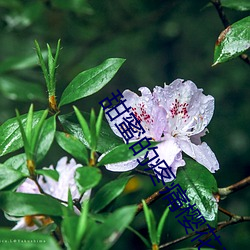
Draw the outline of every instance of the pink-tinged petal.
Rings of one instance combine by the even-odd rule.
[[[32,180],[28,178],[17,188],[16,192],[25,193],[36,194],[40,194],[40,192],[35,182]]]
[[[145,133],[139,137],[135,133],[135,137],[130,140],[138,140],[143,136],[152,137],[157,140],[159,140],[165,128],[166,124],[166,112],[164,108],[157,105],[153,99],[152,95],[149,89],[145,87],[139,89],[143,95],[139,96],[133,92],[129,90],[125,90],[123,93],[124,99],[126,99],[126,106],[131,108],[129,113],[133,112],[135,116],[140,122],[145,131]],[[113,122],[109,118],[107,114],[106,117],[113,131],[117,136],[122,137],[120,133],[115,124],[119,125],[123,121],[123,117],[128,117],[130,114],[126,113],[116,118]],[[121,111],[124,109],[120,106],[118,106],[118,110]]]
[[[46,177],[39,179],[39,184],[41,185],[45,192],[51,195],[56,198],[66,201],[67,201],[68,197],[68,190],[70,189],[72,196],[73,199],[79,198],[80,194],[77,188],[76,183],[74,177],[76,169],[82,165],[76,163],[74,159],[71,159],[68,163],[67,157],[62,157],[58,162],[56,168],[59,174],[59,178],[58,181],[56,181],[48,177]],[[45,179],[45,181],[42,180]]]
[[[167,85],[163,88],[159,87],[155,87],[153,95],[157,103],[165,108],[168,114],[168,120],[170,128],[168,132],[174,136],[179,135],[184,135],[189,136],[197,134],[204,130],[210,121],[212,117],[214,110],[214,98],[208,94],[207,96],[202,93],[203,89],[198,89],[195,84],[191,81],[185,81],[181,79],[177,79],[169,85]]]
[[[136,168],[139,163],[138,164],[137,159],[133,160],[131,160],[117,163],[111,164],[107,164],[105,165],[106,169],[114,172],[120,172],[129,171],[135,168]],[[141,161],[145,158],[143,157],[138,157],[139,161]]]
[[[46,176],[39,176],[38,181],[39,184],[45,193],[53,196],[53,194],[57,188],[57,181],[53,179]],[[45,169],[55,170],[53,166],[52,165],[47,168],[42,168]]]
[[[204,130],[197,134],[190,137],[191,142],[195,144],[195,145],[199,145],[203,142],[201,142],[201,137],[205,136],[207,134],[205,133],[209,131],[208,130],[206,127]]]
[[[180,167],[185,165],[185,161],[182,158],[181,150],[177,143],[176,144],[176,139],[172,137],[169,135],[165,135],[164,139],[162,143],[158,144],[157,154],[160,156],[155,160],[149,163],[155,165],[156,165],[156,163],[157,159],[163,160],[167,163],[169,167],[171,167],[172,172],[176,175],[177,169]],[[163,178],[165,182],[169,182],[173,180],[174,179],[173,177],[170,179]],[[158,167],[154,168],[159,172],[163,171]],[[153,153],[150,153],[149,158],[153,157]]]
[[[219,169],[219,164],[217,160],[215,155],[207,144],[204,142],[200,145],[196,145],[191,142],[191,141],[187,139],[188,140],[180,140],[178,141],[181,149],[188,155],[199,163],[207,168],[211,173],[215,173],[215,171]]]

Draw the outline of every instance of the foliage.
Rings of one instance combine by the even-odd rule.
[[[75,46],[74,55],[67,46],[61,52],[61,42],[64,38],[58,40],[55,50],[47,43],[47,51],[40,48],[40,39],[35,40],[35,47],[37,54],[9,57],[7,51],[5,60],[0,61],[0,92],[3,97],[1,110],[5,109],[4,102],[17,104],[16,117],[11,117],[12,105],[6,106],[7,117],[0,127],[0,207],[7,219],[26,222],[24,229],[35,232],[11,231],[5,228],[0,228],[0,233],[5,242],[0,242],[0,249],[65,249],[118,249],[119,241],[127,243],[126,248],[132,247],[126,240],[127,234],[132,238],[137,235],[142,241],[144,248],[158,249],[161,243],[174,240],[164,233],[171,230],[169,222],[174,215],[164,203],[164,208],[153,206],[149,208],[152,199],[156,199],[154,195],[138,204],[144,196],[156,191],[150,182],[150,177],[145,178],[141,194],[137,190],[137,198],[133,199],[133,194],[126,191],[133,178],[142,180],[139,172],[131,171],[118,175],[109,175],[105,169],[105,165],[135,160],[144,155],[145,150],[135,157],[129,147],[135,143],[125,144],[114,134],[103,116],[104,111],[102,107],[97,115],[93,109],[88,113],[82,103],[92,100],[97,104],[113,91],[106,86],[110,82],[119,81],[119,74],[124,75],[123,67],[127,70],[125,61],[119,53],[115,53],[114,58],[105,58],[105,47],[114,48],[124,42],[135,39],[134,51],[142,49],[143,43],[135,33],[139,32],[141,23],[147,28],[154,30],[148,23],[156,19],[159,24],[164,17],[163,12],[173,7],[168,3],[148,3],[125,1],[123,15],[129,19],[132,12],[138,18],[128,23],[123,23],[124,18],[117,13],[113,13],[111,29],[104,26],[110,23],[109,16],[104,14],[110,3],[102,3],[74,0],[70,5],[67,0],[35,1],[28,3],[20,0],[0,1],[2,16],[0,25],[6,25],[10,33],[16,30],[29,34],[27,39],[31,39],[28,29],[33,30],[34,25],[41,20],[40,27],[45,30],[46,25],[43,16],[47,15],[59,28],[52,27],[54,39],[60,36],[60,26],[57,19],[63,18],[63,29],[71,25],[70,14],[80,23],[91,22],[84,33],[81,26],[75,22],[69,37],[81,39],[87,44],[95,44],[96,50],[90,51],[83,64],[75,55],[83,53],[78,41],[74,40]],[[193,159],[185,158],[186,166],[178,169],[175,182],[180,184],[193,204],[198,208],[208,223],[216,228],[219,221],[218,209],[219,191],[216,177]],[[249,17],[244,16],[225,29],[218,37],[214,51],[214,66],[218,66],[247,52],[250,45]],[[51,185],[61,179],[61,172],[57,169],[41,168],[51,162],[51,154],[55,158],[62,152],[74,158],[79,163],[69,186],[65,185],[67,194],[67,200],[47,192],[40,183],[46,178]],[[160,30],[170,45],[179,28],[165,18]],[[236,1],[223,0],[222,6],[246,13],[249,9],[249,1]],[[33,182],[37,190],[26,194],[17,189],[28,180]],[[152,62],[155,56],[151,55],[147,70],[143,70],[142,82],[153,72]],[[44,87],[36,83],[42,81],[36,68],[38,58],[45,81]],[[139,68],[134,69],[140,77],[141,59],[132,57]],[[149,237],[140,230],[140,225],[148,228]],[[104,47],[99,42],[100,38],[109,41]],[[112,37],[112,33],[122,28],[122,33]],[[145,218],[141,219],[137,214],[143,209]],[[100,13],[99,18],[93,21],[93,13]],[[129,36],[125,30],[134,25]],[[102,59],[102,63],[95,59],[98,54]],[[67,86],[60,85],[62,80],[68,82]],[[159,142],[153,142],[151,146],[157,146]],[[128,73],[128,80],[134,79]],[[193,245],[189,242],[182,247]],[[27,106],[31,100],[35,104]],[[124,44],[124,51],[129,48]],[[30,42],[24,46],[31,47]],[[122,4],[119,0],[115,5]],[[124,87],[118,83],[119,88]]]

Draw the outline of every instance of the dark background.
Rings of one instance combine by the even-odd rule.
[[[216,103],[214,116],[208,127],[209,132],[204,139],[214,151],[220,163],[220,169],[215,175],[219,187],[224,187],[236,182],[249,175],[250,163],[249,159],[250,119],[249,105],[250,103],[249,66],[238,58],[212,68],[214,44],[223,27],[215,9],[211,6],[206,8],[208,1],[197,1],[123,0],[107,1],[90,0],[24,1],[16,0],[6,1],[0,0],[0,58],[1,62],[13,57],[26,57],[35,53],[33,40],[37,39],[41,47],[46,50],[46,42],[55,48],[58,38],[62,39],[62,48],[59,58],[59,67],[57,73],[57,95],[59,100],[63,90],[67,85],[78,73],[99,64],[107,58],[116,57],[126,58],[126,62],[112,81],[98,93],[75,103],[81,110],[89,111],[92,106],[99,111],[98,102],[103,99],[116,89],[122,91],[126,89],[137,91],[140,86],[147,86],[152,90],[155,85],[163,86],[164,81],[168,84],[177,78],[190,79],[200,88],[204,88],[204,93],[214,96]],[[225,229],[216,234],[221,235],[223,246],[229,249],[247,249],[249,243],[250,223],[242,223]],[[221,206],[238,215],[249,215],[249,194],[246,189],[232,195],[220,203]],[[23,102],[11,100],[0,91],[0,124],[16,114],[13,110],[17,107],[22,114],[27,112],[30,102]],[[123,204],[138,202],[154,191],[152,183],[145,177],[140,177],[138,186],[136,191],[124,196],[119,202]],[[29,69],[8,71],[5,75],[43,86],[46,92],[42,74],[39,66]],[[162,243],[169,241],[185,234],[184,228],[180,227],[174,217],[170,215],[166,224],[166,231],[163,236]],[[143,246],[137,238],[126,232],[112,249],[143,249]],[[61,156],[66,154],[54,144],[41,167],[56,163]],[[248,15],[250,12],[239,12],[226,9],[226,13],[232,23]],[[134,226],[143,233],[147,234],[142,213],[135,219]],[[163,201],[159,200],[152,207],[158,219],[165,207]],[[34,101],[36,111],[46,107],[45,103]],[[72,106],[62,107],[62,113],[72,111]],[[116,174],[103,171],[110,178],[116,177]],[[191,246],[191,241],[187,240],[184,246]],[[228,218],[220,215],[220,220]],[[179,248],[176,246],[169,249]]]

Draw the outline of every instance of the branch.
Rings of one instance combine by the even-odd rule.
[[[155,177],[156,179],[156,175],[153,173],[148,173],[148,172],[137,169],[134,169],[133,171],[138,173],[142,175]]]
[[[218,224],[217,228],[212,231],[215,233],[230,225],[236,224],[244,222],[246,222],[250,221],[250,216],[245,216],[233,215],[233,216],[229,221],[225,221],[218,223]],[[214,234],[212,232],[208,234],[200,241],[205,241]],[[195,244],[194,247],[198,247],[203,242],[199,242]]]
[[[146,204],[149,205],[156,201],[157,200],[161,197],[165,195],[167,193],[161,194],[160,191],[164,191],[166,186],[164,186],[164,187],[157,191],[147,198],[145,200]],[[143,209],[143,204],[141,203],[140,202],[137,206],[137,208],[136,215],[142,211]]]
[[[219,187],[218,192],[220,196],[220,199],[225,199],[228,195],[232,193],[240,190],[250,185],[250,176],[247,177],[236,183],[224,188],[220,188]]]
[[[226,15],[225,14],[225,13],[221,4],[221,1],[219,0],[211,0],[211,2],[215,7],[221,20],[225,29],[226,28],[231,25],[230,24],[230,23]],[[250,65],[250,60],[247,54],[241,54],[239,57],[245,62],[249,65]]]
[[[233,215],[233,217],[228,221],[219,222],[217,227],[214,231],[215,233],[230,225],[239,223],[246,222],[250,221],[250,216],[243,216]],[[192,232],[192,233],[176,239],[167,243],[160,245],[159,248],[163,248],[168,247],[172,245],[176,244],[189,238],[197,234],[195,233],[197,232]],[[208,228],[206,227],[196,231],[199,232],[203,232],[208,230]],[[213,234],[211,233],[205,236],[208,238]],[[196,248],[200,243],[200,242],[195,245]],[[204,241],[205,239],[205,238],[201,240]]]

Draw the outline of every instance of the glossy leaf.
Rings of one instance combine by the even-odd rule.
[[[104,111],[102,107],[101,106],[96,123],[96,137],[97,141],[98,141],[101,129],[103,119],[103,115]]]
[[[37,152],[37,160],[38,162],[42,160],[46,155],[49,150],[51,145],[52,145],[54,139],[56,128],[56,123],[55,116],[53,116],[46,120],[45,120],[41,133],[39,140],[39,142]]]
[[[2,156],[6,154],[14,151],[22,147],[23,143],[21,135],[19,128],[19,125],[16,117],[8,120],[0,126],[0,156]],[[33,127],[37,124],[42,115],[44,111],[37,111],[39,112],[34,112],[33,121]],[[20,116],[23,125],[26,123],[27,114]]]
[[[93,94],[95,93],[105,86],[114,76],[125,60],[120,58],[112,58],[106,60],[98,66],[82,72],[75,77],[69,84],[63,92],[59,106],[61,106],[75,101]]]
[[[44,110],[44,111],[41,118],[38,122],[36,126],[35,125],[33,130],[32,128],[32,135],[30,144],[31,152],[34,154],[38,153],[42,154],[42,156],[40,158],[41,160],[44,154],[46,154],[48,149],[47,144],[46,146],[44,145],[42,136],[48,136],[48,143],[46,140],[46,145],[47,143],[49,147],[50,146],[52,142],[50,141],[51,137],[55,138],[54,137],[54,133],[53,128],[55,129],[55,124],[53,124],[53,122],[55,123],[55,117],[52,117],[52,118],[45,121],[48,114],[48,110]],[[51,136],[51,129],[52,131],[53,136]],[[45,152],[40,152],[43,151],[43,147],[45,150]],[[48,123],[50,122],[48,121],[52,120],[52,123]],[[36,152],[37,145],[38,147],[37,151]],[[38,159],[39,161],[39,156],[38,154]],[[42,149],[41,151],[38,150]],[[48,130],[48,131],[45,130],[49,129]],[[45,133],[47,132],[48,134]],[[52,130],[51,128],[52,126]],[[41,142],[40,140],[41,138]]]
[[[84,138],[86,138],[86,140],[89,146],[91,146],[91,135],[90,131],[89,126],[86,120],[79,110],[78,109],[77,107],[73,106],[75,113],[80,125],[81,125],[82,133],[83,131]]]
[[[246,11],[250,10],[250,1],[248,0],[236,0],[238,1],[232,0],[221,0],[221,3],[223,7],[225,7],[233,9],[240,11]]]
[[[160,244],[161,237],[163,228],[166,220],[169,213],[169,207],[166,207],[166,208],[162,215],[157,228],[157,244]]]
[[[79,219],[77,227],[76,237],[77,247],[79,248],[80,245],[83,237],[85,235],[88,224],[89,205],[89,200],[85,200],[83,203],[82,210],[82,212]]]
[[[102,177],[102,175],[100,169],[93,167],[80,167],[82,168],[77,168],[75,176],[76,183],[79,191],[82,194],[89,189],[95,187],[100,181]]]
[[[223,31],[222,32],[219,36],[215,46],[214,57],[214,62],[213,66],[219,63],[225,62],[241,54],[245,51],[250,47],[250,16],[244,18],[228,27]]]
[[[16,182],[16,181],[24,179],[27,175],[22,174],[21,172],[9,167],[9,166],[4,165],[0,164],[0,190],[1,190],[10,185]]]
[[[17,231],[11,231],[6,229],[0,228],[1,241],[0,245],[0,249],[4,250],[8,249],[15,250],[21,250],[19,249],[26,250],[34,249],[39,250],[59,250],[61,249],[56,242],[53,237],[47,234],[39,233],[35,232]]]
[[[100,161],[97,165],[100,166],[113,163],[121,162],[129,160],[136,159],[139,157],[144,155],[148,149],[147,148],[142,151],[134,156],[134,154],[133,150],[128,147],[130,147],[136,143],[137,142],[130,142],[132,143],[120,145],[114,148],[104,156],[102,157]],[[151,142],[151,146],[154,146],[158,144],[158,142]],[[139,152],[140,146],[135,146],[136,153],[138,150]],[[142,145],[145,146],[149,143],[146,142],[142,142]]]
[[[84,200],[82,208],[82,212],[80,216],[75,216],[65,217],[62,224],[62,232],[65,244],[66,244],[68,250],[69,249],[80,249],[80,246],[82,242],[82,239],[86,231],[88,224],[88,220],[89,202]]]
[[[175,184],[180,184],[183,190],[186,190],[186,193],[190,201],[190,204],[196,204],[196,206],[209,224],[216,227],[217,223],[218,205],[213,195],[213,194],[218,192],[217,182],[214,177],[206,168],[195,161],[190,159],[185,159],[186,163],[186,166],[178,169],[177,176],[176,181],[175,179]]]
[[[120,178],[110,182],[106,184],[100,189],[98,190],[93,199],[91,205],[91,207],[94,212],[98,212],[108,205],[109,204],[122,193],[128,181],[132,176],[128,176],[126,177]]]
[[[8,166],[10,168],[17,170],[25,175],[29,176],[29,172],[26,165],[26,157],[25,153],[17,155],[16,155],[12,157],[11,157],[7,160],[4,162],[4,165]]]
[[[55,170],[49,169],[40,169],[36,170],[36,172],[37,174],[49,177],[54,180],[57,181],[58,181],[59,177],[59,173]]]
[[[95,139],[97,139],[96,136],[96,117],[94,109],[91,109],[90,118],[90,127],[91,143],[91,149],[95,151],[96,149],[97,140]]]
[[[3,77],[0,77],[0,93],[7,98],[11,100],[20,101],[41,101],[41,102],[46,100],[42,86],[38,84],[28,82],[12,77],[1,76]]]
[[[144,213],[148,229],[148,231],[152,245],[155,244],[157,244],[157,238],[156,223],[154,215],[151,209],[149,209],[145,201],[143,200],[142,199],[143,209]]]
[[[86,244],[85,244],[83,249],[85,250],[94,249],[100,249],[105,250],[110,248],[118,239],[125,229],[131,222],[134,218],[137,207],[135,206],[126,206],[115,211],[107,217],[103,224],[93,227],[93,228],[90,232],[86,240]]]
[[[47,196],[36,194],[17,193],[13,192],[1,192],[0,195],[0,208],[7,213],[12,216],[17,216],[34,215],[41,214],[55,216],[62,216],[63,214],[63,210],[67,208],[66,207],[56,200],[48,196]]]
[[[77,248],[76,235],[77,231],[77,227],[79,220],[78,216],[71,216],[69,217],[65,217],[62,223],[62,231],[64,242],[67,248],[67,249],[72,250],[76,250]]]
[[[117,136],[116,136],[110,128],[106,121],[102,121],[102,124],[100,132],[99,139],[97,145],[97,152],[103,153],[108,151],[117,146],[123,144],[123,141]],[[63,126],[69,133],[73,135],[81,141],[86,147],[90,148],[90,147],[74,114],[75,113],[71,113],[71,114],[59,116],[59,119]],[[90,117],[88,113],[83,113],[84,117],[86,117],[88,121]]]
[[[81,163],[87,165],[88,163],[88,153],[86,148],[84,144],[75,137],[67,133],[61,132],[56,132],[56,139],[61,148],[63,149],[70,154]]]

